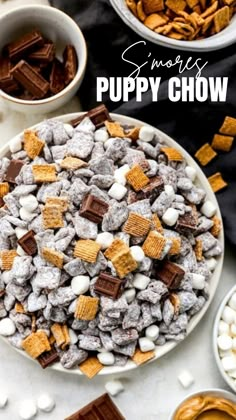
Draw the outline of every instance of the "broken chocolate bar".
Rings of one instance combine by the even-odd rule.
[[[55,55],[55,49],[54,44],[50,43],[45,43],[44,45],[35,51],[32,52],[28,57],[28,59],[34,61],[38,61],[41,63],[48,63],[52,61]]]
[[[103,126],[106,120],[111,121],[113,121],[112,120],[108,111],[105,105],[101,105],[89,111],[87,115],[91,120],[97,129]]]
[[[5,57],[1,57],[3,58],[0,58],[0,88],[6,92],[7,93],[12,93],[18,90],[19,86],[17,82],[13,79],[13,77],[10,72],[11,68],[11,64],[9,58]]]
[[[24,165],[24,162],[20,160],[11,160],[11,161],[7,169],[5,176],[5,181],[9,182],[10,183],[16,183],[16,178],[19,174],[23,165]]]
[[[39,359],[37,359],[43,369],[44,369],[53,364],[59,361],[60,359],[58,354],[55,348],[53,348],[53,349],[49,351],[44,353],[37,358]]]
[[[28,255],[32,256],[36,254],[37,252],[37,244],[34,237],[35,235],[34,231],[32,230],[30,230],[18,240],[18,243]]]
[[[80,216],[81,216],[95,223],[99,223],[103,221],[103,217],[108,210],[108,204],[96,197],[90,194],[83,199],[80,211]]]
[[[119,279],[107,273],[103,272],[102,271],[96,281],[94,288],[95,292],[104,296],[109,297],[115,300],[116,299],[120,296],[122,290],[122,286],[123,282]]]
[[[63,90],[65,86],[65,79],[64,70],[62,65],[59,60],[55,59],[52,64],[52,67],[50,75],[50,91],[54,94],[56,94]]]
[[[36,47],[40,47],[44,44],[44,40],[40,32],[38,31],[33,31],[31,32],[26,34],[17,40],[11,43],[6,46],[6,50],[11,60],[18,60],[24,57]]]
[[[158,267],[157,268],[155,273],[157,279],[162,281],[169,289],[174,289],[178,288],[179,285],[184,276],[185,272],[184,270],[177,265],[169,261],[165,261]]]
[[[49,83],[38,73],[26,62],[22,59],[11,71],[12,74],[14,78],[15,79],[26,89],[33,95],[38,99],[44,98],[49,89]]]
[[[65,77],[65,82],[66,86],[68,84],[75,78],[78,66],[77,63],[77,55],[75,49],[72,45],[67,45],[64,51],[63,56],[64,61]]]
[[[176,231],[187,234],[188,233],[193,233],[196,231],[197,227],[197,221],[195,216],[191,213],[185,213],[185,214],[181,216],[181,214],[179,217],[176,224]]]
[[[83,408],[78,411],[65,419],[66,420],[125,420],[125,417],[121,413],[108,394],[104,394],[98,398],[87,405]]]

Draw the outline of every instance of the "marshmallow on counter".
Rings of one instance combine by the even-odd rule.
[[[31,213],[32,212],[38,207],[38,202],[36,198],[33,194],[31,194],[24,196],[20,197],[19,202],[22,207],[26,210]]]
[[[159,327],[155,325],[150,325],[152,326],[147,327],[145,331],[145,335],[148,339],[152,341],[156,341],[156,340],[159,336]]]
[[[222,362],[223,369],[227,372],[232,371],[236,369],[236,356],[234,355],[230,356],[227,356],[222,358],[221,362]]]
[[[192,283],[193,290],[194,289],[200,290],[204,289],[205,285],[205,277],[203,275],[196,273],[191,273]]]
[[[145,142],[151,142],[153,140],[154,136],[155,133],[153,128],[148,126],[142,126],[139,132],[139,139]]]
[[[127,181],[125,176],[126,174],[130,169],[129,165],[128,164],[124,164],[124,165],[114,171],[114,178],[116,182],[124,186],[125,186]]]
[[[43,394],[41,394],[37,399],[37,405],[38,409],[44,412],[50,413],[48,412],[50,412],[54,409],[55,405],[55,401],[54,400],[49,394],[45,393]]]
[[[230,299],[228,304],[230,308],[233,308],[231,309],[236,310],[236,293],[234,293]]]
[[[71,286],[72,290],[75,295],[80,295],[85,293],[89,290],[90,282],[90,277],[88,276],[83,275],[79,275],[74,277],[73,277],[71,281]]]
[[[232,349],[233,343],[232,339],[229,335],[225,334],[221,334],[223,335],[218,336],[217,341],[218,346],[221,350],[225,351],[230,350]]]
[[[163,216],[162,215],[162,219],[165,224],[169,226],[174,226],[178,220],[179,214],[177,210],[172,208],[168,208],[165,212]]]
[[[10,336],[14,334],[16,330],[16,328],[14,322],[9,318],[4,318],[0,320],[0,335],[5,336]]]
[[[76,344],[78,341],[78,336],[75,332],[75,331],[70,328],[69,328],[68,332],[69,330],[70,343],[72,344]]]
[[[21,207],[19,211],[20,216],[22,220],[30,222],[31,221],[38,215],[35,213],[30,212],[23,207]]]
[[[216,213],[217,208],[216,208],[215,204],[214,204],[209,200],[207,200],[202,206],[200,210],[202,214],[209,218],[213,217]]]
[[[144,275],[140,273],[136,273],[134,276],[133,282],[133,286],[137,289],[141,290],[145,290],[147,287],[150,281],[150,279],[149,277]]]
[[[72,125],[67,123],[65,123],[64,126],[64,128],[67,134],[70,138],[72,138],[74,133],[74,129]]]
[[[236,313],[233,309],[228,306],[226,306],[223,311],[222,313],[222,317],[221,317],[226,323],[230,324],[234,323],[234,322],[236,318]]]
[[[132,256],[136,262],[142,262],[145,256],[145,255],[141,247],[139,246],[132,246],[131,248],[130,246],[130,251]]]
[[[218,331],[219,335],[226,334],[230,335],[229,334],[230,329],[229,324],[228,325],[225,321],[221,320],[220,320],[218,328]]]
[[[185,370],[184,370],[178,375],[178,379],[181,385],[186,389],[188,388],[194,383],[194,379],[192,375],[189,371]]]
[[[19,408],[19,417],[24,420],[29,420],[35,417],[37,413],[37,409],[36,405],[33,400],[29,400],[31,399],[27,400],[24,400],[21,404]]]
[[[8,401],[8,397],[3,390],[0,390],[0,409],[4,408],[6,405]]]
[[[211,258],[207,258],[205,261],[207,265],[209,270],[212,271],[214,271],[215,267],[216,269],[217,264],[217,260],[213,257]]]
[[[108,195],[113,198],[119,201],[122,199],[123,199],[127,192],[127,188],[124,186],[116,182],[111,186],[111,187],[108,192]]]
[[[155,349],[155,345],[153,341],[152,341],[146,337],[141,337],[139,340],[139,345],[141,352],[147,352]]]
[[[136,294],[135,288],[129,288],[131,289],[126,289],[123,293],[123,295],[126,299],[127,303],[131,303],[135,298]]]
[[[110,246],[114,239],[114,235],[112,233],[108,232],[102,232],[97,235],[96,242],[100,245],[102,250],[104,250],[108,248]]]
[[[22,141],[20,137],[21,136],[18,136],[14,138],[9,142],[9,148],[11,152],[12,153],[16,153],[21,150],[22,146]]]
[[[107,130],[103,128],[96,130],[94,134],[94,139],[95,141],[106,142],[109,138],[109,136]]]
[[[197,173],[196,169],[191,166],[186,166],[185,168],[185,172],[188,178],[192,180],[190,181],[194,181],[196,177]]]
[[[170,185],[165,185],[164,188],[165,193],[169,196],[174,196],[175,194],[175,192],[172,186]]]
[[[17,239],[19,239],[27,233],[28,231],[29,230],[25,229],[19,227],[15,227],[15,232]]]
[[[121,392],[124,391],[124,387],[121,381],[119,380],[110,380],[112,381],[108,381],[105,385],[105,388],[108,393],[113,397],[117,395]]]
[[[115,361],[115,358],[113,353],[111,352],[105,351],[107,352],[102,352],[97,355],[97,357],[101,364],[105,366],[109,366],[114,365]]]

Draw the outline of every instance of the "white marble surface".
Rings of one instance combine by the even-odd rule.
[[[220,387],[227,389],[226,385],[218,372],[213,356],[212,345],[212,327],[216,310],[224,295],[235,283],[235,254],[232,250],[227,249],[222,277],[214,301],[205,317],[192,334],[172,352],[160,360],[131,372],[122,377],[125,385],[125,391],[116,398],[117,403],[127,420],[168,420],[171,411],[188,393],[205,388]],[[13,348],[0,341],[0,389],[9,392],[9,404],[4,410],[0,410],[0,419],[8,420],[17,419],[17,406],[23,398],[35,398],[43,391],[51,392],[56,401],[56,409],[50,414],[38,414],[37,419],[61,420],[104,392],[105,377],[98,377],[91,381],[83,377],[67,374],[57,373],[50,369],[43,371],[40,366],[16,353]],[[80,110],[79,101],[75,98],[72,102],[52,115],[25,116],[17,113],[11,113],[5,109],[0,100],[0,146],[10,139],[13,135],[25,128],[47,117]],[[195,384],[188,390],[183,390],[177,380],[177,376],[184,369],[189,369],[195,378]]]

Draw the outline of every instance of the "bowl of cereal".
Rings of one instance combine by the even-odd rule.
[[[96,375],[123,372],[159,358],[171,350],[191,332],[203,317],[213,298],[220,278],[223,260],[224,242],[220,211],[214,194],[206,178],[194,160],[170,137],[149,125],[129,117],[109,113],[102,105],[86,113],[69,114],[40,123],[17,136],[1,149],[0,184],[1,203],[0,234],[1,253],[0,314],[0,336],[23,354],[39,362],[43,368],[52,365],[54,369],[92,377]]]
[[[224,5],[217,1],[212,2],[208,1],[202,2],[195,1],[175,0],[110,0],[111,4],[121,19],[139,35],[149,41],[162,46],[180,50],[206,52],[223,48],[236,42],[236,18],[234,14],[234,10],[233,1],[224,2]]]

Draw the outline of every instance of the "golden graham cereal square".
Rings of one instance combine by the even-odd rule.
[[[128,274],[136,269],[137,269],[138,265],[137,263],[132,256],[129,250],[125,252],[119,254],[112,259],[112,263],[118,275],[121,279],[125,277]]]
[[[116,238],[106,250],[104,254],[104,256],[110,260],[111,260],[119,254],[129,251],[129,248],[124,241],[118,238]]]
[[[115,122],[105,121],[105,125],[110,137],[119,137],[123,138],[125,136],[124,131],[120,124]]]
[[[61,161],[60,166],[64,169],[75,170],[88,166],[88,163],[78,158],[74,157],[66,157]]]
[[[216,12],[214,16],[214,20],[215,30],[217,34],[219,32],[227,26],[229,25],[230,17],[230,10],[228,6],[225,6],[216,11]]]
[[[74,256],[83,260],[91,263],[95,263],[97,259],[97,256],[100,250],[101,246],[94,241],[92,240],[82,240],[82,239],[77,241],[75,247],[74,252]]]
[[[42,151],[45,145],[45,143],[43,140],[39,139],[35,132],[34,131],[26,130],[24,133],[24,140],[23,138],[24,145],[24,149],[26,152],[29,158],[34,159],[41,154]]]
[[[67,197],[47,197],[46,200],[46,205],[56,206],[60,207],[61,212],[64,212],[68,210],[68,205],[69,205]]]
[[[51,331],[56,341],[57,346],[60,347],[65,343],[65,338],[62,327],[59,323],[54,323],[51,327]]]
[[[162,253],[167,241],[159,232],[155,231],[151,231],[145,241],[142,247],[145,254],[147,256],[154,259],[161,259]]]
[[[74,315],[76,319],[84,320],[89,321],[95,319],[98,310],[99,300],[98,298],[82,295],[81,294],[77,300],[75,313]]]
[[[17,254],[16,250],[4,250],[0,252],[1,261],[1,265],[3,270],[11,270],[11,269],[13,265],[14,260],[17,255]]]
[[[194,252],[196,256],[197,261],[202,261],[203,259],[203,245],[201,240],[200,239],[196,239],[195,247],[194,248]]]
[[[0,183],[0,198],[1,198],[8,194],[9,192],[9,186],[8,182],[4,182]]]
[[[71,340],[70,339],[69,330],[67,326],[68,325],[62,325],[62,329],[64,336],[65,341],[62,345],[61,347],[63,351],[68,345],[69,345]]]
[[[219,131],[221,134],[225,135],[236,136],[236,118],[231,117],[227,116],[226,116],[224,121]]]
[[[151,221],[140,215],[136,213],[132,212],[131,212],[125,224],[124,223],[123,231],[131,235],[136,237],[140,237],[146,235],[150,229],[151,223]]]
[[[214,237],[218,237],[222,229],[222,224],[220,219],[215,215],[212,219],[212,220],[214,224],[211,229],[210,231],[211,233]]]
[[[45,260],[57,267],[61,269],[62,269],[63,265],[63,253],[47,247],[44,247],[42,250],[42,255]]]
[[[133,188],[136,192],[141,190],[144,187],[150,182],[149,178],[146,176],[142,169],[139,165],[136,165],[132,167],[125,175],[128,182]]]
[[[35,182],[38,183],[51,182],[55,182],[57,179],[56,173],[56,169],[55,165],[43,164],[41,165],[32,165],[33,174]]]
[[[212,189],[215,193],[226,187],[228,185],[227,182],[224,181],[220,172],[218,172],[213,175],[209,177],[208,176],[208,180],[212,188]]]
[[[133,141],[137,141],[139,137],[139,134],[140,128],[136,127],[132,129],[126,134],[126,137],[132,140]]]
[[[207,164],[217,156],[217,154],[208,143],[207,143],[203,145],[195,154],[196,159],[199,161],[202,166],[206,166]]]
[[[144,11],[147,15],[164,10],[165,5],[164,4],[164,0],[142,0],[143,7]]]
[[[41,354],[47,351],[51,350],[50,342],[49,344],[48,338],[45,332],[41,330],[31,334],[22,341],[22,348],[34,359],[38,358]]]
[[[79,368],[84,375],[91,379],[97,375],[103,368],[104,367],[96,357],[90,357],[79,365]]]
[[[231,150],[233,144],[234,138],[235,137],[230,136],[226,136],[218,134],[215,134],[211,145],[214,150],[216,150],[228,152]]]
[[[166,6],[175,13],[179,14],[178,13],[179,11],[183,11],[186,7],[186,5],[187,5],[185,0],[166,0],[165,3]]]
[[[183,156],[182,155],[179,151],[174,148],[170,147],[162,147],[161,150],[166,156],[169,162],[170,161],[181,161],[183,160]]]
[[[43,218],[43,225],[45,229],[49,229],[60,228],[64,226],[64,224],[62,212],[59,206],[47,205],[43,208],[42,214]]]
[[[152,228],[162,234],[164,231],[164,229],[159,218],[157,214],[156,213],[152,215]]]
[[[141,365],[154,358],[155,356],[155,352],[153,350],[145,352],[141,352],[141,350],[139,349],[137,349],[134,354],[132,358],[136,365]]]
[[[181,245],[181,239],[176,237],[169,237],[168,240],[169,238],[172,242],[172,245],[168,253],[170,255],[178,255],[180,253]]]
[[[144,20],[144,25],[148,27],[148,28],[153,30],[161,26],[165,25],[166,22],[164,18],[157,13],[154,13],[146,17],[145,22]]]

